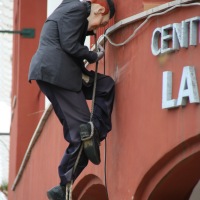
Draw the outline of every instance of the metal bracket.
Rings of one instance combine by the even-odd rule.
[[[31,28],[25,28],[20,31],[16,30],[10,31],[12,30],[0,30],[0,33],[4,33],[15,34],[20,34],[22,37],[27,38],[34,38],[35,36],[35,29]]]
[[[10,136],[10,133],[0,133],[0,136]]]

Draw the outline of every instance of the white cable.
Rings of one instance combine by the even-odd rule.
[[[150,18],[157,16],[163,15],[175,9],[176,8],[180,7],[184,7],[195,6],[195,5],[200,6],[200,3],[192,3],[188,4],[184,4],[176,5],[162,12],[149,15],[145,20],[145,21],[138,26],[134,31],[132,35],[127,38],[129,39],[127,39],[123,42],[122,43],[118,43],[118,44],[113,42],[108,35],[104,34],[100,36],[97,43],[99,44],[103,37],[105,37],[111,45],[112,45],[116,47],[122,46],[126,44],[133,39],[137,32],[147,23]]]

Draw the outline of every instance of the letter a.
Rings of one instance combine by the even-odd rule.
[[[180,87],[179,89],[179,93],[177,102],[177,106],[182,106],[186,105],[188,97],[190,103],[200,103],[199,95],[198,91],[198,87],[196,77],[195,71],[194,67],[188,66],[187,66],[183,68],[183,70]]]

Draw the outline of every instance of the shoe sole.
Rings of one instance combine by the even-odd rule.
[[[101,160],[100,159],[100,151],[98,142],[96,141],[95,134],[90,138],[90,131],[89,131],[87,126],[85,124],[80,126],[80,134],[81,138],[83,141],[83,143],[84,151],[87,157],[92,163],[96,165],[100,164]],[[85,139],[88,137],[90,139]]]
[[[86,155],[91,162],[96,165],[99,165],[101,161],[100,158],[100,153],[99,146],[95,140],[93,136],[92,138],[83,142],[84,146],[84,151]]]

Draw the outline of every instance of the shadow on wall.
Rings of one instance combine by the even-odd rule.
[[[200,179],[200,135],[196,135],[196,136],[189,139],[180,144],[169,152],[158,161],[147,173],[143,178],[135,194],[135,200],[156,200],[160,199],[165,200],[197,200],[191,196],[194,192],[194,188],[196,188]],[[154,186],[151,186],[154,181]]]
[[[108,200],[105,186],[104,186],[102,181],[97,176],[93,175],[87,175],[81,180],[79,182],[76,186],[73,191],[73,199],[82,200]]]

